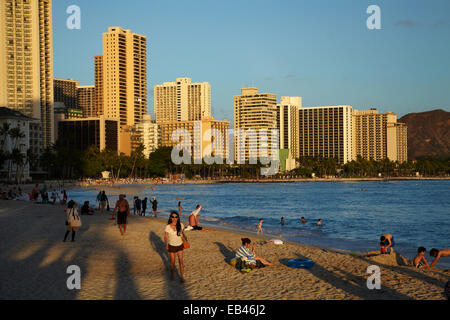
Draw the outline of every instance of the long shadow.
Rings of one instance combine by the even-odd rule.
[[[401,273],[414,278],[428,282],[433,285],[444,288],[447,281],[450,280],[450,276],[448,276],[442,273],[441,274],[447,277],[447,280],[441,281],[438,280],[432,277],[428,276],[424,273],[416,271],[402,267],[388,266],[390,265],[383,264],[369,260],[369,259],[360,256],[356,257],[361,260],[371,264],[375,264],[395,272]]]
[[[169,300],[189,300],[190,298],[183,284],[176,280],[176,276],[174,280],[170,280],[170,258],[169,254],[165,248],[165,243],[156,233],[152,231],[149,235],[149,240],[151,245],[154,250],[158,253],[162,260],[166,269],[166,276],[165,274],[167,289],[167,295]],[[175,267],[176,271],[179,277],[177,266]],[[186,267],[185,269],[185,278],[186,276]],[[178,263],[176,260],[176,266]]]
[[[130,263],[128,258],[126,254],[121,251],[116,261],[117,279],[117,283],[115,289],[115,293],[114,298],[117,300],[135,300],[142,299],[140,295],[138,294],[137,289],[132,277],[130,275]]]
[[[235,252],[230,248],[219,242],[214,242],[219,248],[220,251],[224,257],[224,261],[227,263],[229,263],[231,259],[235,257]]]
[[[319,264],[315,263],[313,267],[309,269],[304,269],[306,270],[316,277],[328,283],[333,286],[350,294],[355,295],[363,299],[411,299],[411,298],[407,296],[389,288],[382,287],[382,292],[376,292],[379,290],[369,290],[366,285],[366,279],[362,277],[358,277],[344,272],[338,269],[337,270],[342,272],[346,277],[352,280],[356,283],[360,283],[360,285],[356,285],[351,283],[347,280],[335,273],[326,269]],[[308,259],[308,258],[297,253],[297,256],[302,259]],[[282,259],[279,263],[285,264],[287,263],[286,259]]]

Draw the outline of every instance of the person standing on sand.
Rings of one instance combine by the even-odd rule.
[[[76,241],[75,240],[75,234],[78,229],[78,225],[76,227],[74,221],[77,220],[81,221],[77,211],[77,204],[75,201],[71,200],[68,204],[67,214],[66,221],[67,230],[65,234],[63,242],[65,242],[70,232],[72,232],[72,242]]]
[[[263,231],[262,227],[263,219],[260,219],[260,220],[257,227],[258,227],[257,234],[258,237],[259,233],[260,232],[261,232],[261,236],[263,236]]]
[[[125,195],[121,194],[120,193],[119,198],[119,199],[116,203],[116,205],[113,212],[113,219],[115,216],[117,210],[117,223],[119,226],[120,231],[122,236],[124,236],[126,232],[127,222],[127,218],[130,214],[130,210],[128,202],[125,198]]]
[[[142,201],[142,209],[141,216],[145,216],[145,210],[146,212],[148,198],[146,196]]]
[[[150,201],[152,205],[152,208],[154,213],[154,217],[157,217],[157,209],[158,203],[155,197],[153,197],[153,202],[151,199]]]
[[[184,273],[183,258],[184,242],[188,242],[183,232],[184,226],[180,221],[179,214],[175,211],[171,211],[168,223],[165,228],[165,248],[169,253],[171,262],[170,265],[171,280],[175,279],[174,278],[175,254],[176,256],[177,254],[179,263],[180,271],[181,282],[184,283]]]
[[[430,268],[433,268],[442,256],[443,257],[450,257],[450,248],[439,250],[435,248],[433,248],[432,250],[431,248],[429,255],[435,258],[431,265],[430,264]]]
[[[105,191],[103,190],[100,195],[100,212],[103,213],[106,207],[108,201],[108,197],[106,195]]]
[[[40,193],[39,184],[36,184],[32,191],[33,199],[36,200],[37,200],[38,196]]]
[[[135,200],[136,215],[137,214],[139,217],[141,214],[141,208],[142,200],[137,196]]]
[[[386,251],[389,247],[390,249],[390,251],[388,252],[392,253],[394,252],[393,247],[395,244],[394,239],[392,235],[388,233],[384,234],[380,237],[380,242],[384,242],[386,247]]]

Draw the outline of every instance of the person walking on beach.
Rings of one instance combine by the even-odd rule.
[[[157,209],[158,203],[155,197],[153,197],[153,202],[151,199],[150,202],[151,202],[154,215],[154,217],[157,217]]]
[[[146,212],[148,198],[146,196],[142,201],[142,209],[141,216],[145,216],[145,210]]]
[[[260,220],[257,226],[258,227],[257,234],[258,237],[259,233],[260,232],[261,232],[261,236],[263,236],[263,228],[262,230],[263,219],[260,219]]]
[[[395,244],[394,239],[392,235],[393,234],[385,233],[387,234],[383,234],[380,238],[380,242],[384,242],[385,243],[386,251],[387,251],[389,247],[390,251],[388,252],[392,253],[394,252],[393,247]]]
[[[169,252],[170,258],[170,265],[171,281],[174,277],[175,255],[179,256],[178,257],[180,272],[181,282],[184,282],[184,272],[183,257],[184,241],[187,245],[187,239],[183,233],[184,225],[180,221],[179,214],[175,211],[171,211],[168,223],[165,228],[165,249]]]
[[[115,216],[117,210],[117,223],[119,226],[120,232],[122,236],[124,236],[126,232],[127,222],[127,218],[130,214],[130,210],[128,201],[125,199],[125,195],[121,194],[120,193],[119,198],[119,199],[116,203],[116,205],[113,212],[113,219]]]
[[[67,231],[66,231],[63,242],[65,242],[70,232],[72,232],[72,242],[76,241],[75,240],[75,234],[78,229],[81,225],[81,220],[78,214],[77,207],[77,203],[72,200],[68,202],[68,206],[66,220]]]
[[[108,202],[108,197],[106,195],[105,191],[103,190],[100,195],[100,201],[99,205],[100,207],[100,211],[102,214],[105,210],[106,206]]]
[[[432,250],[431,248],[429,255],[435,258],[431,265],[430,264],[430,268],[433,268],[442,256],[443,257],[450,257],[450,248],[439,250],[435,248],[433,248]]]
[[[98,191],[100,192],[98,193],[96,198],[96,202],[98,202],[99,208],[100,211],[101,209],[100,205],[101,199],[102,191]]]

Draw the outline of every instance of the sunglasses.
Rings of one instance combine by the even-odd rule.
[[[179,218],[176,216],[172,216],[169,218]]]

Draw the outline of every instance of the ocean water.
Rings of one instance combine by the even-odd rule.
[[[119,185],[106,189],[112,208],[120,193],[125,193],[129,201],[135,196],[157,197],[159,217],[168,217],[170,210],[177,210],[178,201],[182,201],[183,211],[182,220],[187,221],[188,214],[200,203],[203,207],[200,218],[202,224],[256,232],[259,219],[264,219],[263,226],[264,233],[278,238],[326,248],[333,248],[361,252],[371,250],[379,250],[379,237],[384,233],[391,233],[395,240],[395,249],[411,259],[419,246],[425,246],[428,251],[432,248],[450,248],[450,180],[412,181],[331,182],[265,183],[238,183],[183,185]],[[76,188],[69,193],[69,197],[81,203],[87,199],[93,205],[98,191],[88,188]],[[450,268],[450,258],[442,258],[437,266],[443,268]],[[307,221],[306,225],[299,222],[302,215]],[[315,225],[320,217],[323,221],[322,226]],[[284,217],[285,225],[280,224],[281,217]],[[426,257],[430,264],[432,260],[427,253]]]

